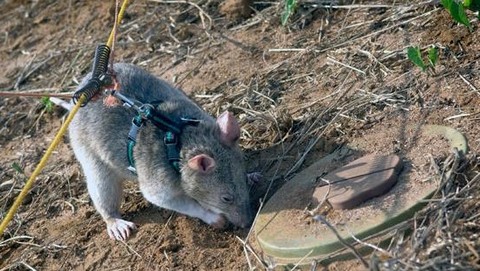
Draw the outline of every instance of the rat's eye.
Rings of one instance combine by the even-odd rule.
[[[229,204],[233,203],[234,198],[233,197],[231,194],[225,194],[221,196],[222,203],[223,202]]]

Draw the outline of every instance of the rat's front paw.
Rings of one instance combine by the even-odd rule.
[[[110,238],[112,239],[124,241],[130,236],[131,230],[135,230],[136,228],[135,224],[131,222],[120,219],[113,218],[108,221],[107,222],[107,232]]]

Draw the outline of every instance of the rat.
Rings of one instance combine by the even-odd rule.
[[[74,117],[69,128],[70,143],[76,157],[80,164],[85,175],[89,194],[96,209],[106,223],[108,235],[113,239],[126,240],[136,228],[134,223],[121,219],[120,206],[122,199],[122,185],[125,180],[136,180],[145,199],[157,206],[200,219],[206,223],[217,228],[222,228],[229,222],[236,226],[244,228],[249,226],[253,219],[247,182],[251,181],[246,174],[243,155],[238,145],[240,134],[240,127],[233,114],[227,111],[215,119],[194,102],[181,90],[173,87],[164,81],[132,64],[117,63],[113,67],[115,79],[119,86],[119,93],[125,96],[145,104],[155,104],[155,110],[175,119],[192,118],[199,122],[195,125],[186,125],[179,134],[180,148],[179,170],[175,169],[168,161],[164,141],[165,132],[148,121],[139,129],[133,151],[135,162],[136,174],[128,170],[129,164],[127,157],[127,138],[133,119],[137,114],[136,109],[119,106],[107,106],[99,99],[89,101]],[[91,77],[91,73],[84,78],[78,89],[85,85]]]

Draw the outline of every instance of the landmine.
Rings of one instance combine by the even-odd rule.
[[[454,148],[465,154],[467,150],[467,142],[463,135],[451,128],[434,125],[428,125],[421,127],[409,127],[401,131],[408,140],[399,146],[394,139],[398,138],[398,131],[386,129],[373,135],[367,135],[350,143],[348,147],[344,147],[318,161],[298,174],[274,194],[261,211],[254,227],[258,243],[265,254],[276,264],[307,265],[313,261],[324,262],[352,258],[351,254],[328,227],[322,223],[315,221],[309,213],[321,215],[332,225],[346,242],[353,245],[362,252],[367,252],[368,248],[357,243],[352,235],[359,239],[368,239],[375,236],[374,245],[390,240],[392,227],[410,218],[426,204],[425,200],[432,196],[438,186],[438,182],[428,170],[431,161],[445,158]],[[375,137],[383,137],[387,140],[379,140],[375,141]]]

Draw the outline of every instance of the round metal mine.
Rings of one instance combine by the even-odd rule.
[[[465,154],[467,150],[467,143],[463,135],[451,128],[434,125],[426,125],[420,129],[411,127],[402,131],[408,139],[400,146],[380,145],[367,136],[363,137],[323,158],[299,173],[274,194],[261,211],[255,225],[256,237],[263,251],[278,263],[305,264],[314,260],[321,261],[327,259],[346,257],[349,253],[335,234],[334,230],[348,243],[355,245],[355,237],[360,239],[370,237],[412,217],[425,203],[424,199],[431,197],[438,185],[425,166],[431,158],[426,154],[437,155],[446,155],[454,148]],[[332,228],[314,219],[315,215],[319,215],[331,224]],[[392,136],[392,131],[385,131],[385,137]],[[384,140],[385,144],[395,144],[388,140]]]

